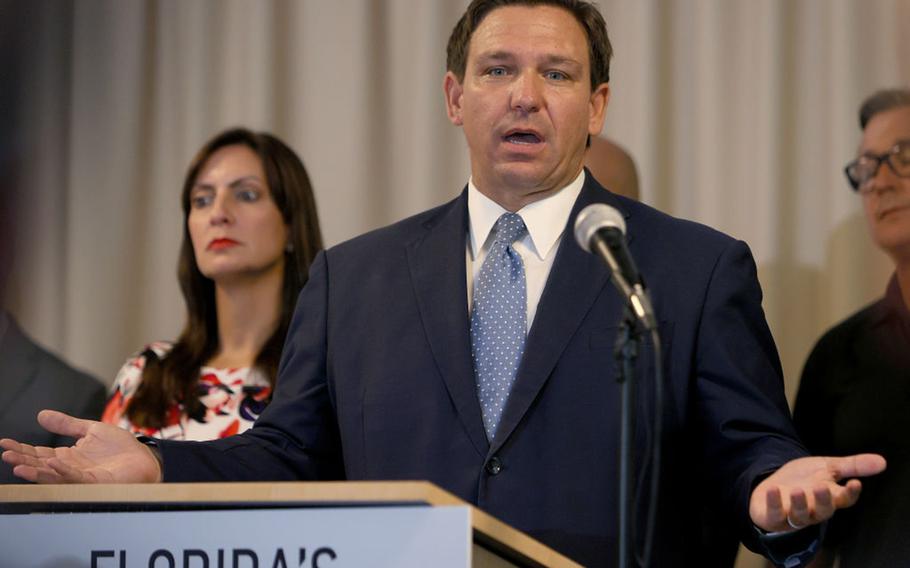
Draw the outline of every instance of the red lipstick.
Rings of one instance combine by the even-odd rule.
[[[207,246],[207,250],[223,250],[239,245],[239,243],[229,238],[216,238],[211,241]]]

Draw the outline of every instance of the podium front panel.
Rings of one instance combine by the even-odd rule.
[[[347,566],[472,566],[478,568],[579,568],[578,564],[436,486],[424,481],[343,482],[249,482],[73,485],[0,485],[0,567],[119,568],[128,566],[206,568],[327,568]],[[432,553],[430,561],[418,556]]]
[[[470,511],[468,506],[430,507],[368,507],[191,511],[48,513],[0,515],[0,565],[22,568],[123,568],[136,566],[154,568],[340,568],[346,567],[447,568],[468,568],[471,564],[471,534]]]

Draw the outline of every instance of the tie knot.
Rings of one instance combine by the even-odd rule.
[[[496,241],[509,246],[524,235],[527,231],[523,220],[520,215],[513,213],[505,213],[500,216],[495,225],[496,235]]]

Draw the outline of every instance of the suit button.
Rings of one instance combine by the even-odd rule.
[[[493,476],[497,475],[501,472],[502,468],[502,462],[498,457],[494,456],[486,464],[485,469],[487,473]]]

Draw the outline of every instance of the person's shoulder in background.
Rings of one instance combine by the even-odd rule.
[[[25,441],[34,445],[55,446],[63,443],[60,438],[45,431],[38,424],[36,418],[38,411],[47,408],[62,411],[82,418],[99,419],[107,397],[105,385],[88,373],[76,369],[29,338],[9,314],[1,313],[0,317],[6,321],[0,339],[0,383],[3,389],[3,395],[0,399],[0,437],[7,437]],[[17,481],[6,468],[0,471],[0,483],[8,483]]]

